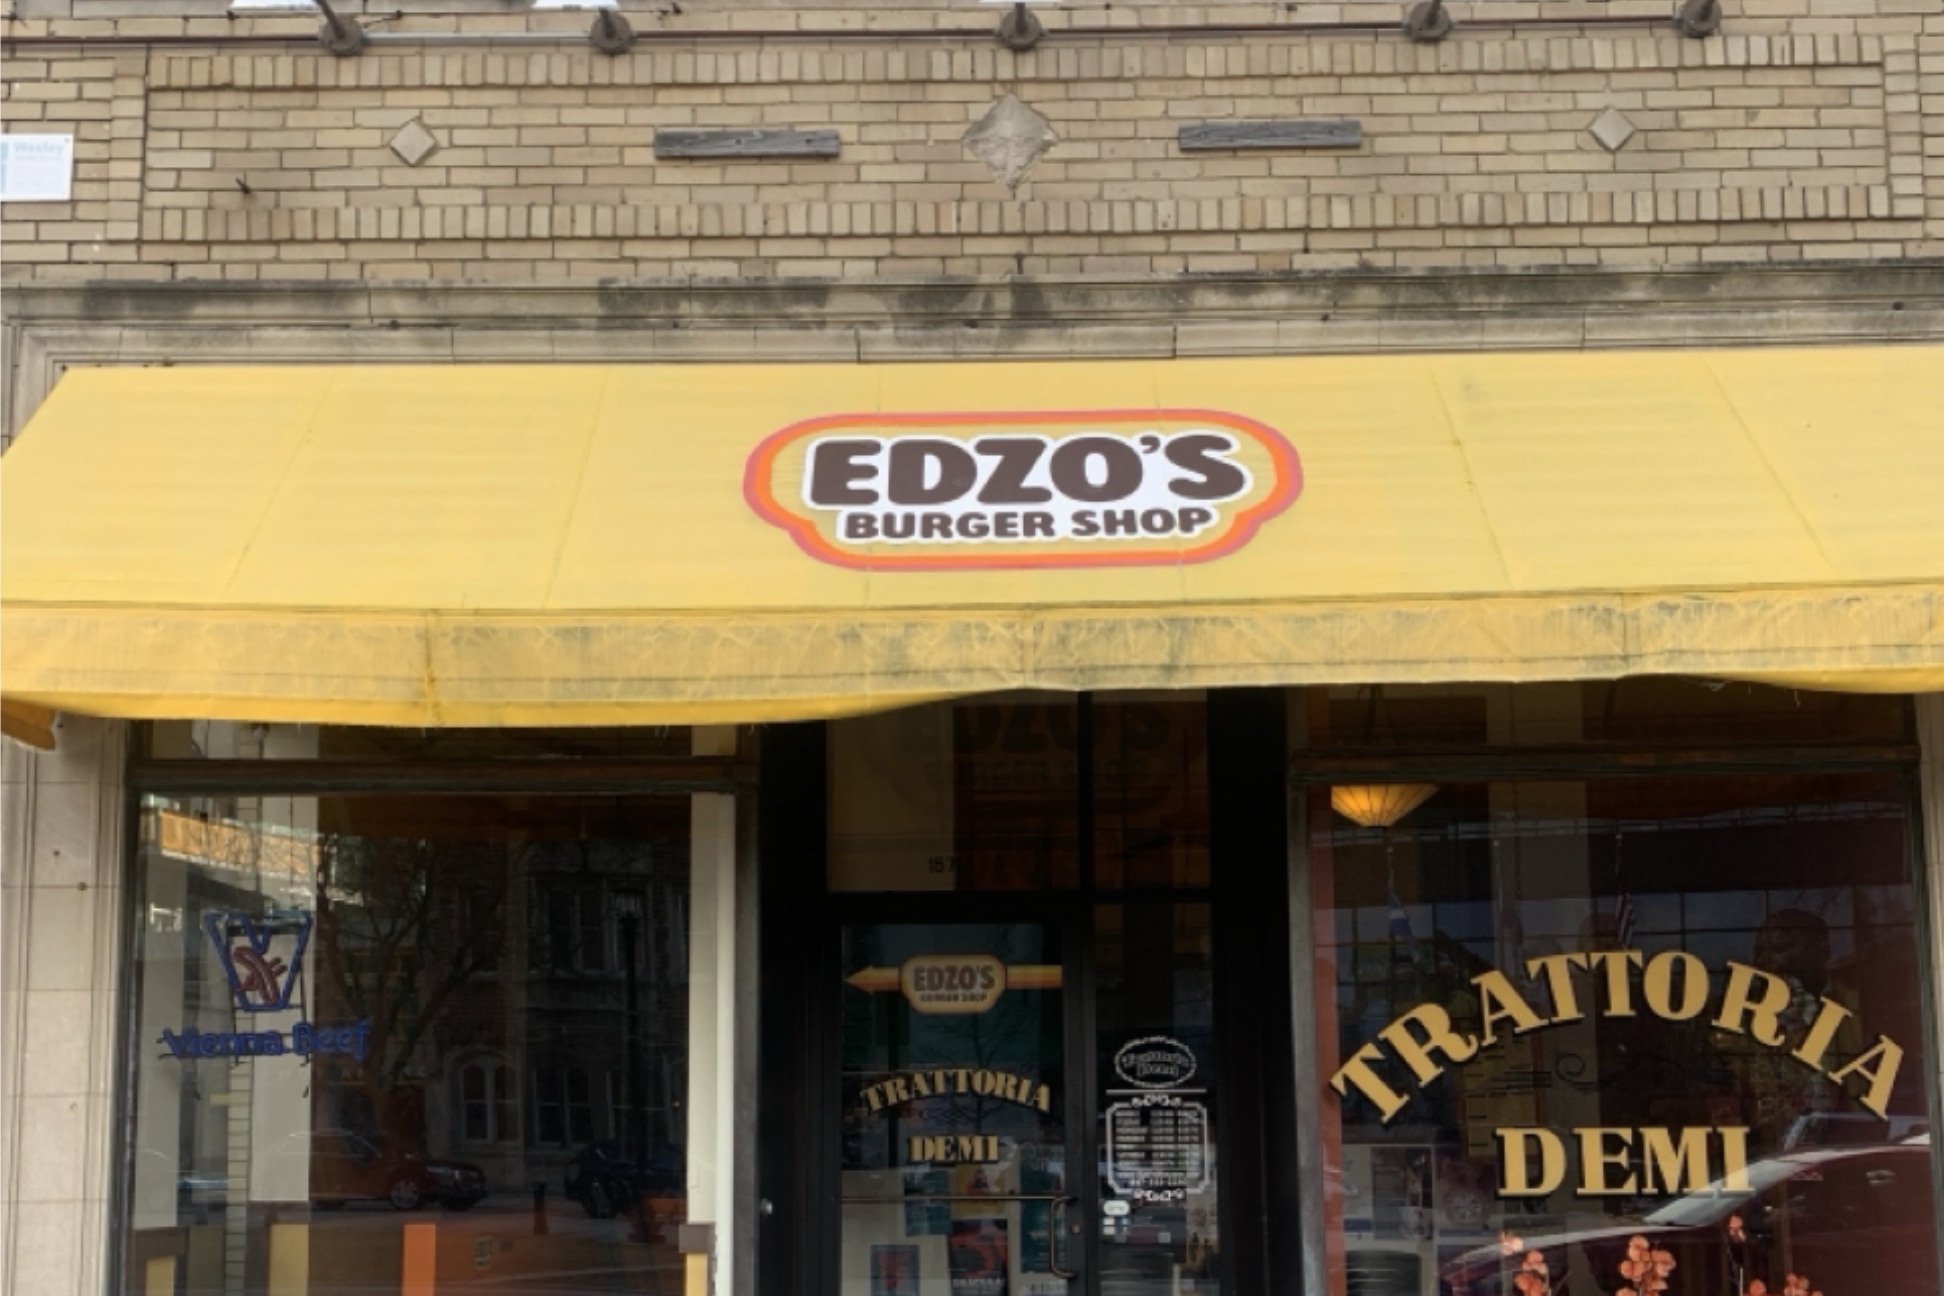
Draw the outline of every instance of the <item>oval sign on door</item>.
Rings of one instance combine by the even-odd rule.
[[[1183,1043],[1170,1037],[1158,1036],[1131,1041],[1115,1054],[1114,1068],[1124,1081],[1139,1088],[1161,1090],[1177,1088],[1187,1083],[1198,1069],[1193,1052]]]

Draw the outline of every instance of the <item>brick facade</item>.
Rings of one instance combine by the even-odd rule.
[[[779,361],[1256,354],[1944,340],[1944,0],[1726,0],[1721,35],[1687,40],[1667,20],[1673,0],[1483,0],[1450,6],[1459,28],[1443,44],[1414,46],[1397,30],[1403,0],[1203,6],[1081,0],[1038,11],[1051,35],[1031,53],[1009,53],[993,37],[1002,8],[955,0],[919,10],[908,0],[621,0],[641,39],[619,58],[589,48],[586,13],[531,14],[525,0],[342,0],[374,33],[363,54],[338,60],[318,47],[309,17],[227,18],[224,0],[12,0],[0,25],[0,111],[8,132],[74,134],[77,162],[72,202],[1,205],[0,441],[20,430],[67,366],[93,364]],[[123,920],[125,726],[72,718],[56,754],[1,750],[0,919],[0,1291],[95,1296],[109,1288],[120,1142],[120,947],[88,939]],[[658,158],[656,130],[835,129],[836,157]],[[1274,118],[1354,119],[1356,146],[1186,151],[1183,126]],[[1010,190],[963,137],[1009,94],[1058,137]],[[1944,928],[1944,697],[1921,698],[1932,930]],[[717,1296],[755,1296],[753,1220],[741,1221],[735,1277]],[[1590,129],[1611,111],[1627,138],[1612,151]]]
[[[1045,11],[1050,38],[1016,55],[991,38],[996,9],[749,9],[634,15],[642,36],[631,53],[609,59],[574,37],[585,15],[404,15],[357,58],[335,59],[310,40],[310,20],[203,17],[116,17],[112,0],[43,1],[7,27],[7,129],[74,131],[79,156],[74,202],[1,208],[8,277],[48,280],[625,280],[736,276],[865,280],[946,275],[1166,275],[1303,270],[1611,266],[1919,257],[1944,254],[1944,14],[1937,3],[1729,4],[1721,36],[1690,41],[1671,29],[1664,4],[1458,5],[1458,32],[1437,46],[1345,23],[1393,24],[1392,5],[1066,8]],[[657,128],[835,128],[842,146],[836,158],[657,159]],[[1357,147],[1183,151],[1182,125],[1258,118],[1351,118],[1362,127]],[[961,141],[965,131],[1007,93],[1041,115],[1058,139],[1012,192]],[[1612,153],[1588,129],[1611,108],[1633,133]],[[413,122],[434,146],[413,166],[390,143]]]

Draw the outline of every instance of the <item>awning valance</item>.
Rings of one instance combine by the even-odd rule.
[[[724,722],[823,716],[1001,688],[1195,687],[1279,683],[1530,680],[1679,672],[1861,691],[1944,688],[1944,347],[869,365],[197,367],[71,371],[0,462],[0,685],[14,703],[103,715],[429,725]]]

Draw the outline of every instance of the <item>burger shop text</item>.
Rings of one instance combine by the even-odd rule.
[[[856,437],[819,439],[811,446],[803,500],[814,508],[840,512],[842,539],[852,542],[950,542],[1195,535],[1219,520],[1215,505],[1247,495],[1253,482],[1247,469],[1228,458],[1240,448],[1236,437],[1225,432],[1200,429],[1176,433],[1147,432],[1134,436],[1093,433],[1054,438],[1036,435],[985,436],[967,442],[941,437]]]

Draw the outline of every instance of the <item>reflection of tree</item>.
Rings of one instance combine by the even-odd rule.
[[[509,869],[480,843],[336,836],[319,839],[316,935],[320,981],[339,1007],[353,1019],[370,1022],[368,1054],[353,1072],[377,1128],[388,1131],[398,1122],[394,1104],[420,1043],[452,995],[476,974],[496,964],[502,949]]]
[[[985,1012],[966,1014],[923,1014],[910,1009],[899,995],[889,1008],[902,1017],[910,1037],[907,1067],[921,1070],[933,1067],[980,1069],[1019,1075],[1050,1086],[1055,1111],[1043,1115],[1028,1103],[1009,1102],[992,1095],[969,1093],[920,1103],[926,1123],[942,1129],[998,1130],[1022,1124],[1042,1135],[1059,1128],[1062,1118],[1062,1082],[1057,1060],[1063,1058],[1062,990],[1008,989]],[[1043,955],[1037,940],[1019,940],[1022,934],[1035,929],[1003,924],[961,928],[940,951],[956,954],[990,953],[1008,965],[1038,961]]]

